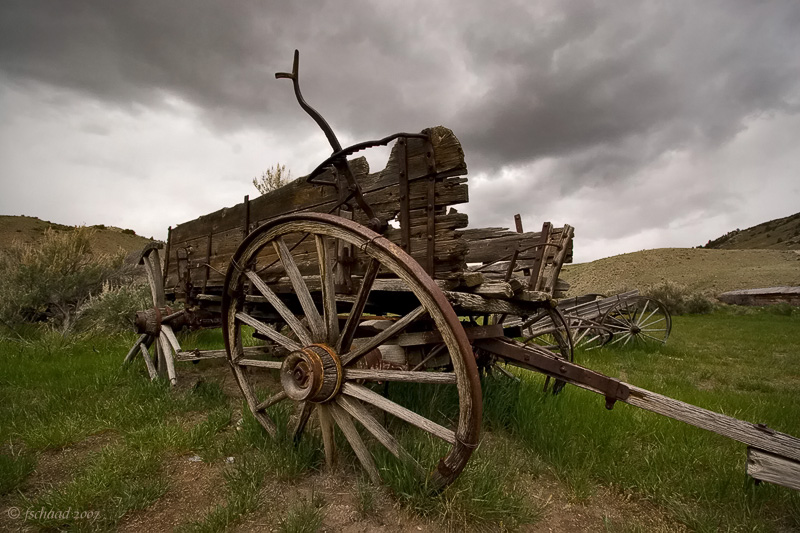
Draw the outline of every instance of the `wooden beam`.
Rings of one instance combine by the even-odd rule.
[[[764,481],[780,485],[800,491],[800,462],[793,461],[752,447],[748,447],[746,473],[758,481]]]
[[[773,454],[796,461],[800,461],[800,440],[790,435],[779,432],[765,426],[754,424],[679,401],[629,384],[624,384],[630,388],[630,396],[624,401],[631,405],[684,422],[697,427],[711,431]]]

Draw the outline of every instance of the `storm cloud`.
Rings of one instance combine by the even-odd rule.
[[[750,1],[707,2],[415,2],[287,3],[187,1],[157,2],[4,2],[0,8],[0,150],[4,213],[33,215],[64,223],[126,224],[139,232],[163,237],[166,226],[240,200],[252,175],[280,160],[299,173],[307,171],[330,151],[323,136],[297,106],[289,82],[273,78],[276,71],[290,71],[293,49],[301,49],[301,86],[308,101],[322,112],[345,143],[441,124],[451,127],[463,143],[472,179],[471,225],[508,225],[518,212],[534,227],[545,219],[577,226],[576,258],[585,259],[642,248],[698,245],[727,231],[798,211],[800,159],[785,140],[800,134],[800,3]],[[140,204],[138,216],[123,214],[137,184],[159,187],[160,199]],[[38,196],[15,191],[26,183],[37,186]]]

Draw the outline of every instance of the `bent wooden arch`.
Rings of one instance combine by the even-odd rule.
[[[395,437],[372,413],[378,409],[447,443],[450,451],[435,463],[429,478],[435,488],[442,488],[457,478],[477,445],[482,413],[481,391],[476,362],[468,339],[454,311],[439,288],[416,261],[391,241],[357,223],[333,215],[314,213],[300,213],[277,218],[262,226],[244,240],[234,255],[226,276],[222,304],[225,343],[233,373],[254,416],[270,434],[276,434],[276,426],[266,409],[283,401],[296,401],[298,414],[294,431],[295,440],[300,438],[314,409],[317,413],[327,461],[333,463],[333,427],[338,426],[372,480],[379,481],[377,468],[353,421],[357,421],[378,442],[395,456],[406,459],[409,455]],[[432,321],[450,357],[453,372],[426,372],[415,369],[371,369],[356,365],[422,317]],[[377,381],[413,382],[428,386],[455,384],[458,394],[458,412],[451,428],[445,427],[379,394],[363,384]],[[359,344],[352,341],[379,270],[402,280],[418,302],[418,307],[392,318],[391,325],[370,338],[359,338]],[[357,294],[348,296],[352,308],[346,317],[337,315],[337,297],[334,279],[334,259],[330,247],[344,242],[370,259]],[[274,250],[291,284],[297,303],[293,311],[258,273],[256,260],[261,250]],[[241,325],[249,326],[290,353],[282,361],[245,359]],[[304,278],[287,242],[305,238],[316,245],[319,276],[314,287],[319,293],[321,311],[311,295],[308,275]],[[258,368],[280,370],[283,390],[261,401],[256,395],[254,371]],[[272,325],[248,312],[246,287],[260,295],[270,311],[290,332]]]

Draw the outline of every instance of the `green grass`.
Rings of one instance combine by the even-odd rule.
[[[44,333],[28,341],[5,341],[0,344],[2,359],[0,367],[0,440],[5,444],[0,466],[3,493],[10,493],[11,501],[21,508],[92,511],[97,513],[96,519],[39,519],[41,527],[59,529],[100,530],[111,528],[129,512],[149,506],[167,490],[168,482],[161,472],[162,464],[171,457],[190,452],[214,455],[216,435],[229,425],[231,414],[226,398],[218,384],[204,383],[188,391],[172,391],[164,382],[148,382],[135,368],[120,369],[121,358],[135,337],[131,336],[66,339],[54,334]],[[31,498],[17,492],[44,452],[54,452],[86,441],[86,452],[60,468],[67,470],[67,480],[56,484]],[[202,420],[195,424],[185,424],[184,416],[195,412]]]
[[[556,397],[541,393],[541,379],[527,372],[519,372],[522,382],[516,385],[509,380],[484,389],[488,423],[509,428],[531,451],[542,455],[580,500],[590,496],[595,485],[602,484],[656,503],[675,519],[697,531],[765,531],[800,528],[800,493],[770,484],[756,486],[745,477],[745,445],[703,430],[620,403],[610,412],[604,411],[602,397],[571,387]],[[667,345],[650,351],[626,348],[596,350],[577,354],[576,360],[588,367],[636,385],[699,406],[753,422],[759,422],[786,433],[800,435],[800,327],[799,317],[762,313],[746,316],[717,313],[711,315],[674,317],[673,333]],[[502,405],[514,406],[506,412],[493,406],[494,396],[502,396]]]
[[[244,515],[253,511],[258,507],[260,494],[269,468],[268,462],[260,454],[247,454],[239,462],[225,471],[225,503],[214,507],[200,519],[189,523],[181,527],[182,531],[198,533],[223,531],[239,522]]]
[[[268,513],[283,531],[313,531],[320,528],[326,508],[319,497],[306,498],[287,508],[259,508],[270,495],[314,475],[324,467],[321,441],[308,431],[297,448],[291,444],[286,402],[269,409],[281,430],[276,440],[269,437],[237,397],[229,399],[218,382],[202,372],[214,362],[201,362],[197,370],[205,378],[189,388],[171,389],[165,382],[148,382],[140,365],[121,370],[120,362],[135,336],[64,338],[42,333],[29,341],[0,340],[0,492],[4,503],[26,509],[77,509],[97,512],[96,519],[41,519],[33,523],[45,529],[109,530],[137,511],[146,509],[170,490],[167,463],[193,455],[225,464],[218,498],[204,515],[185,517],[184,531],[220,531],[233,527],[251,512]],[[557,396],[543,392],[541,375],[513,369],[522,380],[517,383],[498,374],[483,377],[484,425],[481,444],[456,482],[438,495],[429,491],[425,478],[381,448],[376,448],[376,462],[393,501],[412,512],[451,529],[515,529],[542,516],[545,508],[525,492],[543,479],[560,479],[571,503],[578,506],[608,492],[652,503],[658,511],[696,531],[775,531],[800,529],[800,493],[768,484],[756,485],[745,477],[745,445],[621,403],[606,412],[602,397],[570,386]],[[676,317],[668,345],[648,351],[630,348],[596,350],[577,354],[577,362],[649,390],[800,436],[800,314],[759,311],[740,314],[725,309],[709,315]],[[390,384],[388,397],[446,426],[459,406],[453,388]],[[60,480],[36,493],[25,492],[25,484],[46,454],[58,454],[63,448],[80,449]],[[389,418],[389,426],[404,447],[428,467],[446,452],[447,446]],[[366,519],[380,512],[373,487],[362,480],[356,486],[356,510]],[[348,475],[364,476],[346,442],[337,432],[340,460]],[[194,347],[219,347],[219,332],[202,332],[181,340]],[[644,530],[645,526],[607,521],[608,530]]]
[[[314,493],[308,498],[301,498],[293,505],[289,509],[287,515],[280,523],[278,529],[279,533],[313,533],[319,530],[322,525],[324,501],[318,494]]]

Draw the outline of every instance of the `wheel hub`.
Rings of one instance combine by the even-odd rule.
[[[300,350],[291,352],[283,362],[280,375],[283,388],[290,398],[297,401],[310,401],[316,403],[321,403],[331,400],[339,391],[342,381],[342,371],[340,359],[333,349],[323,344],[313,344]]]

